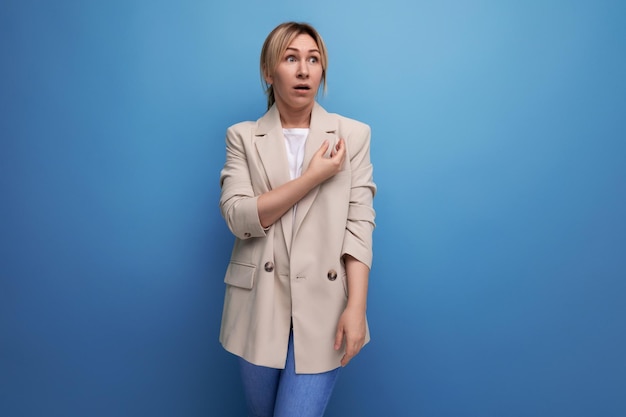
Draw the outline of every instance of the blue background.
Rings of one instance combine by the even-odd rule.
[[[265,106],[258,71],[258,56],[265,35],[285,19],[313,22],[325,38],[330,52],[329,91],[321,101],[326,108],[372,125],[372,158],[375,165],[377,224],[369,306],[373,340],[342,374],[328,410],[327,416],[512,417],[516,416],[619,417],[626,415],[626,219],[626,25],[626,7],[620,1],[335,1],[301,2],[269,0],[264,2],[154,1],[3,1],[0,7],[0,246],[0,416],[243,416],[242,394],[234,358],[222,350],[217,340],[224,287],[222,281],[233,240],[218,212],[218,174],[224,159],[224,130],[234,122],[259,118]]]

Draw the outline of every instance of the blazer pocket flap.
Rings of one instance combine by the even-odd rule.
[[[224,282],[227,284],[246,289],[252,289],[253,285],[254,277],[256,266],[239,262],[231,261],[228,266],[225,277]]]

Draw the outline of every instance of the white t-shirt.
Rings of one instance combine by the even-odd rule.
[[[300,176],[302,172],[302,166],[304,157],[305,143],[309,132],[309,128],[293,128],[289,129],[283,129],[289,167],[290,177],[292,180]],[[296,208],[297,204],[293,208],[293,219],[295,219]]]
[[[304,157],[305,142],[309,132],[309,128],[293,128],[291,129],[283,129],[286,147],[291,179],[293,180],[301,175],[302,165]]]

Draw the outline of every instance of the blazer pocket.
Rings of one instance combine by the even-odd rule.
[[[234,286],[246,289],[252,289],[254,281],[254,277],[256,269],[256,265],[247,264],[235,261],[231,261],[228,266],[224,280],[225,283]]]

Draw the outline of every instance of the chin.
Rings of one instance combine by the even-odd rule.
[[[314,103],[314,99],[308,99],[304,100],[293,100],[290,104],[291,107],[296,108],[301,108],[309,106],[313,104]]]

